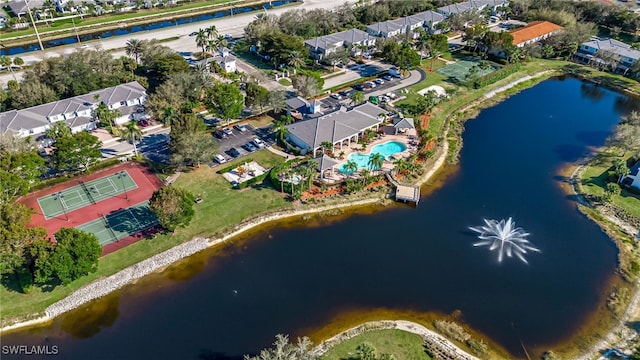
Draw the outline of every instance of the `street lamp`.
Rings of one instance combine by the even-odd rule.
[[[116,177],[121,180],[123,187],[123,189],[125,193],[125,197],[128,202],[129,200],[128,195],[126,187],[124,183],[124,179],[127,175],[126,171],[123,170],[117,173],[116,172]]]
[[[35,34],[37,38],[40,48],[41,51],[44,51],[44,49],[39,33],[30,8],[28,0],[26,0],[25,3],[25,4],[27,8],[28,14],[30,18],[32,26],[34,27]]]
[[[67,216],[66,210],[62,201],[64,197],[64,195],[61,190],[60,192],[59,192],[52,194],[53,199],[59,201],[64,214],[67,222],[68,220],[69,222],[68,214]]]

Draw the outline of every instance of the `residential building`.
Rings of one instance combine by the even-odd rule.
[[[499,8],[508,5],[508,0],[469,0],[462,2],[444,6],[435,9],[440,13],[447,17],[456,14],[472,11],[483,11],[488,8],[490,13],[495,14]]]
[[[20,18],[28,14],[27,2],[23,0],[19,1],[10,1],[5,5],[16,17]],[[28,6],[35,15],[35,10],[43,7],[45,0],[29,0]]]
[[[549,21],[533,21],[526,26],[509,31],[513,37],[513,45],[520,47],[538,42],[549,37],[562,29],[562,27]]]
[[[343,107],[338,111],[319,117],[306,120],[298,121],[286,126],[288,130],[287,138],[292,143],[299,147],[304,154],[311,152],[314,158],[321,152],[323,142],[331,142],[334,147],[341,149],[345,146],[350,146],[352,142],[357,143],[358,139],[369,129],[373,129],[377,130],[384,119],[385,110],[368,102],[361,105],[354,107],[349,110]]]
[[[305,44],[309,49],[311,57],[317,60],[321,60],[327,55],[342,49],[349,49],[352,55],[358,55],[360,49],[357,48],[358,45],[369,47],[375,45],[375,38],[367,33],[357,29],[356,28],[311,39],[305,41]]]
[[[87,94],[19,110],[13,110],[0,113],[0,134],[6,135],[11,134],[20,137],[32,136],[36,137],[43,134],[54,122],[65,121],[74,133],[85,130],[94,130],[97,125],[92,115],[92,111],[102,102],[110,109],[118,109],[122,115],[115,120],[116,125],[122,124],[131,120],[132,116],[145,101],[147,96],[146,91],[138,82],[134,81],[129,83],[91,92]]]
[[[213,57],[212,60],[218,63],[223,70],[228,73],[236,72],[236,57],[230,54],[230,50],[225,47],[219,50],[219,54]]]
[[[366,26],[367,32],[372,35],[382,37],[391,37],[407,33],[415,33],[416,29],[425,27],[428,32],[435,32],[435,25],[444,20],[444,15],[431,11],[425,11],[420,13],[397,19],[385,21]]]
[[[595,39],[590,41],[583,43],[573,58],[577,61],[589,64],[605,65],[609,60],[614,66],[615,70],[624,73],[628,71],[634,63],[640,60],[640,50],[631,48],[631,45],[612,39]]]

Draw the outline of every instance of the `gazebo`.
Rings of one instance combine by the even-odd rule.
[[[323,177],[324,179],[324,175],[325,171],[330,170],[332,174],[333,172],[334,167],[338,164],[338,161],[324,154],[314,159],[318,165],[317,169],[320,173],[321,180]]]
[[[396,135],[400,132],[404,133],[408,130],[415,129],[415,127],[414,120],[411,118],[407,118],[395,117],[393,121],[393,126],[395,130]]]

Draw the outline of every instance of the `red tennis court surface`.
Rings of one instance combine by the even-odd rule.
[[[150,199],[154,191],[162,186],[158,178],[145,167],[135,162],[130,162],[93,173],[77,177],[65,182],[34,192],[18,201],[37,212],[32,216],[31,226],[42,226],[47,230],[49,239],[53,239],[53,234],[63,227],[75,227],[106,215],[113,211],[126,208]],[[123,193],[75,210],[67,212],[68,219],[62,214],[46,220],[37,201],[39,197],[47,196],[87,181],[94,180],[123,170],[126,170],[131,178],[136,182],[138,188],[127,191],[126,195]],[[150,234],[154,230],[158,230],[152,228],[107,245],[103,247],[103,255],[112,252],[137,241]]]

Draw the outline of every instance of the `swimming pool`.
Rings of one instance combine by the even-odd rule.
[[[396,141],[391,141],[380,144],[374,146],[369,153],[365,154],[358,153],[354,153],[350,154],[347,160],[354,161],[357,165],[359,170],[362,169],[369,168],[369,159],[370,155],[374,153],[378,153],[382,155],[387,161],[390,156],[405,151],[407,147],[404,143]],[[344,169],[346,162],[341,164],[339,168],[339,172],[344,173],[350,173]]]

